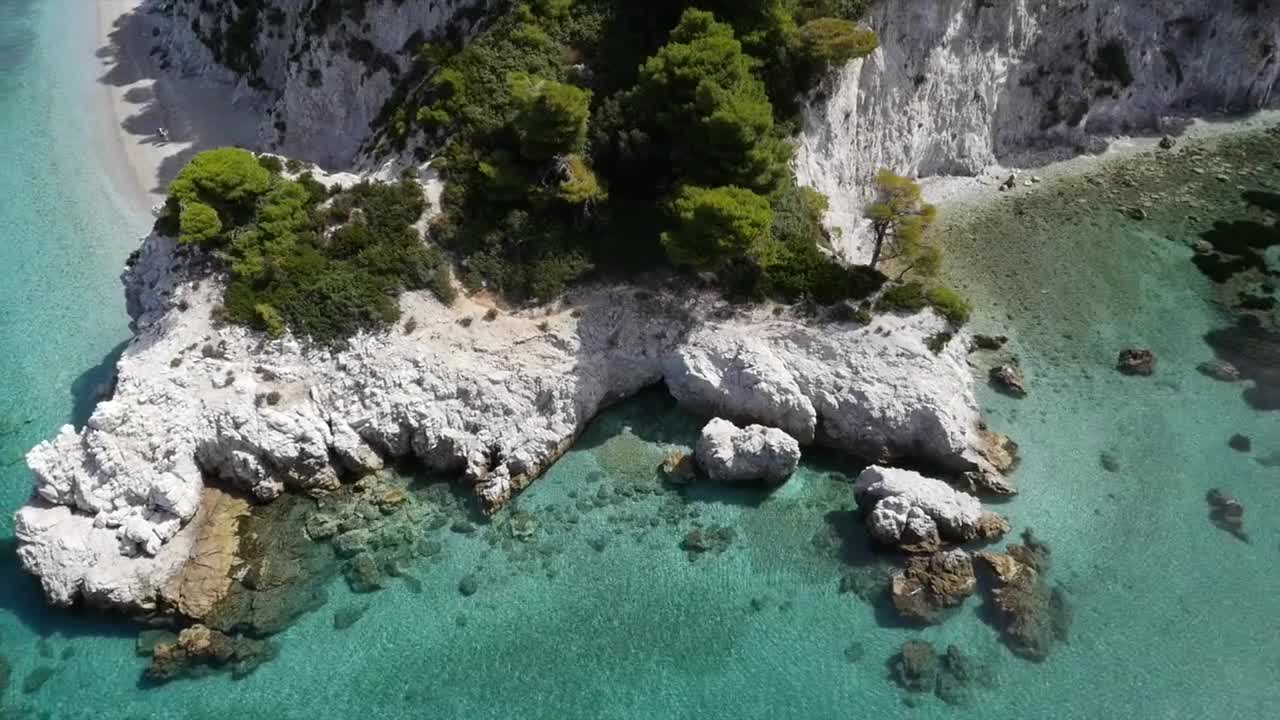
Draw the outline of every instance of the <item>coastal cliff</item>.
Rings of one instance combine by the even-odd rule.
[[[830,197],[829,223],[845,241],[839,247],[851,261],[865,261],[871,252],[856,232],[874,173],[883,166],[912,176],[973,175],[994,164],[1013,166],[1035,165],[1106,147],[1102,138],[1114,134],[1176,132],[1181,121],[1209,113],[1246,111],[1280,104],[1280,5],[1272,1],[1192,0],[1111,2],[938,0],[934,2],[879,2],[868,21],[879,33],[882,46],[868,58],[853,61],[828,80],[809,105],[795,163],[798,179]]]
[[[161,16],[156,37],[157,52],[180,73],[220,79],[234,87],[237,95],[251,97],[261,109],[259,135],[262,148],[329,167],[344,167],[352,162],[400,77],[408,70],[418,45],[434,35],[449,32],[465,34],[486,8],[488,0],[409,0],[345,3],[316,0],[273,0],[269,3],[210,3],[199,0],[177,0],[151,6]]]

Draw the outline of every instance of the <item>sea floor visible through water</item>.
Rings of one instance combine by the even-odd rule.
[[[854,515],[851,482],[861,468],[845,459],[813,452],[788,483],[774,492],[664,486],[654,471],[672,448],[689,447],[700,425],[657,389],[601,415],[569,453],[516,501],[524,521],[516,538],[508,512],[487,526],[454,504],[449,523],[423,523],[419,536],[437,548],[373,594],[354,594],[338,572],[322,605],[275,638],[280,655],[242,680],[223,673],[156,686],[141,681],[147,662],[133,653],[138,627],[106,617],[45,609],[35,584],[15,567],[11,520],[0,521],[0,653],[12,666],[0,690],[0,717],[50,720],[226,717],[336,719],[371,713],[381,718],[909,718],[1259,718],[1280,716],[1280,638],[1273,621],[1280,607],[1280,464],[1280,414],[1251,407],[1241,385],[1211,381],[1195,368],[1215,355],[1204,336],[1239,322],[1241,277],[1219,284],[1195,265],[1193,243],[1220,221],[1248,221],[1265,228],[1277,219],[1249,193],[1280,191],[1280,139],[1258,132],[1112,160],[1075,175],[945,211],[948,275],[976,304],[975,329],[1012,337],[1004,353],[973,355],[977,375],[1015,355],[1030,383],[1030,396],[1019,401],[982,389],[991,425],[1021,443],[1020,497],[998,506],[1018,531],[1030,527],[1053,548],[1053,575],[1075,607],[1070,637],[1042,664],[1013,657],[974,596],[940,627],[903,626],[883,598],[841,591],[851,574],[871,588],[886,559],[873,553]],[[65,421],[82,420],[125,332],[116,273],[146,219],[128,218],[99,177],[65,197],[39,158],[91,156],[52,137],[26,138],[30,164],[13,174],[10,196],[34,197],[6,222],[21,231],[0,253],[12,252],[0,299],[22,311],[4,318],[3,498],[9,511],[28,495],[20,453]],[[25,107],[68,118],[86,79],[50,66],[67,49],[52,40],[58,14],[21,6],[0,19],[5,48],[25,49],[12,86],[34,94]],[[905,692],[892,681],[889,662],[905,639],[956,645],[991,669],[991,687],[973,687],[966,706]],[[1246,542],[1213,526],[1204,494],[1219,486],[1245,505]],[[1122,377],[1113,367],[1120,349],[1150,347],[1159,358],[1153,378]],[[425,505],[442,499],[438,486],[408,476],[397,478]],[[686,536],[698,528],[716,531],[712,549],[690,553]],[[41,120],[12,115],[3,126],[37,133]],[[1253,439],[1248,454],[1228,447],[1235,433]],[[30,78],[62,78],[52,94]],[[46,177],[35,193],[21,178]]]

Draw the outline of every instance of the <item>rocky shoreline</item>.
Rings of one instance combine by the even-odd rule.
[[[878,463],[909,459],[990,487],[1008,487],[990,459],[992,437],[983,432],[963,333],[934,352],[928,339],[948,329],[930,310],[911,317],[879,316],[866,326],[797,317],[772,307],[737,307],[701,293],[667,288],[598,287],[582,289],[557,307],[510,314],[491,312],[467,299],[449,309],[420,294],[404,297],[405,326],[380,335],[356,337],[344,351],[306,346],[291,338],[276,340],[216,322],[220,281],[161,236],[150,237],[123,276],[136,335],[120,361],[117,389],[80,432],[68,427],[27,456],[36,480],[36,496],[15,517],[22,565],[40,578],[48,601],[60,606],[77,602],[151,614],[170,606],[163,592],[218,534],[193,521],[204,506],[205,479],[267,502],[287,492],[322,495],[340,488],[343,479],[379,469],[387,462],[411,459],[436,472],[461,474],[485,508],[499,508],[556,460],[600,409],[660,382],[691,412],[779,428],[805,445],[823,445]]]

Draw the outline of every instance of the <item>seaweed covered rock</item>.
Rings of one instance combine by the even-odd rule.
[[[151,663],[146,672],[147,679],[153,682],[164,682],[198,672],[202,666],[228,670],[237,678],[246,676],[275,654],[274,646],[265,641],[237,636],[233,637],[203,625],[195,625],[181,631],[175,642],[158,644],[153,650]]]
[[[895,608],[905,619],[924,624],[933,624],[942,620],[947,609],[957,606],[976,591],[977,583],[971,556],[959,548],[927,555],[908,558],[906,570],[894,574],[892,581],[892,597]]]
[[[983,511],[977,498],[957,490],[945,483],[908,470],[871,466],[861,473],[854,489],[855,497],[860,507],[867,511],[866,519],[868,530],[877,541],[910,551],[931,552],[939,550],[943,541],[962,542],[976,538]]]
[[[989,594],[1004,641],[1016,655],[1034,661],[1042,661],[1051,654],[1056,644],[1067,639],[1071,618],[1071,609],[1064,592],[1058,587],[1051,588],[1046,578],[1050,563],[1050,550],[1028,530],[1023,534],[1023,544],[1008,545],[1006,554],[982,552],[977,555],[991,571],[993,579]]]
[[[760,425],[751,425],[741,428],[727,420],[717,418],[709,422],[702,430],[696,445],[695,455],[699,465],[712,480],[728,483],[760,482],[771,485],[781,484],[794,473],[799,463],[800,449],[798,441],[781,430]]]

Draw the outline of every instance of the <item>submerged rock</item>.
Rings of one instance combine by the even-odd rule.
[[[275,648],[265,641],[241,637],[233,637],[202,625],[195,625],[181,631],[174,643],[157,645],[154,650],[151,663],[146,672],[146,677],[153,682],[165,682],[195,672],[202,666],[230,670],[236,679],[252,673],[261,663],[275,656]]]
[[[737,533],[733,528],[726,526],[714,526],[704,529],[695,529],[686,534],[679,546],[686,551],[691,561],[703,554],[712,553],[719,554],[727,550],[736,538]]]
[[[774,485],[784,482],[796,470],[800,457],[800,446],[796,440],[781,430],[753,424],[742,429],[725,419],[713,419],[702,430],[696,445],[695,455],[699,465],[711,479],[728,483],[762,482]]]
[[[1150,376],[1154,374],[1156,361],[1156,357],[1152,351],[1144,349],[1125,349],[1119,355],[1117,361],[1117,368],[1122,374],[1133,376]]]
[[[697,469],[693,455],[687,452],[678,450],[670,453],[665,457],[660,468],[663,476],[668,482],[679,485],[684,485],[693,482],[697,476]]]
[[[1027,531],[1022,545],[1009,545],[1006,553],[980,552],[977,556],[992,572],[995,581],[989,591],[989,598],[995,609],[1003,640],[1016,655],[1038,662],[1048,658],[1057,642],[1066,641],[1071,620],[1070,604],[1059,588],[1050,588],[1045,577],[1049,569],[1049,548]]]
[[[1229,440],[1228,444],[1230,448],[1238,452],[1247,453],[1252,450],[1252,442],[1250,438],[1242,434],[1234,434]]]
[[[960,549],[953,549],[924,557],[908,558],[906,570],[894,574],[892,581],[892,597],[895,608],[905,619],[926,624],[941,622],[947,609],[957,606],[976,591],[977,584],[972,561],[968,553]]]
[[[977,349],[987,351],[997,351],[1003,348],[1009,342],[1009,337],[1002,335],[996,335],[974,334],[974,345]]]
[[[940,549],[942,540],[962,542],[976,538],[983,510],[977,498],[957,490],[945,483],[907,470],[872,466],[861,473],[853,491],[860,507],[867,511],[867,526],[873,538],[885,544],[896,545],[909,551],[932,552]]]
[[[1223,382],[1237,382],[1241,380],[1242,376],[1240,370],[1230,363],[1225,361],[1217,360],[1200,363],[1196,369],[1202,374],[1213,379]]]
[[[919,693],[933,692],[936,686],[940,663],[939,657],[931,643],[917,640],[910,640],[903,643],[899,652],[892,662],[893,675],[899,685],[909,691]]]
[[[33,694],[37,692],[56,674],[56,670],[49,666],[37,666],[25,676],[21,685],[21,690],[23,694]]]
[[[1027,394],[1024,375],[1020,367],[1008,364],[991,368],[989,372],[989,379],[993,387],[1005,394],[1017,398],[1024,398]]]
[[[148,657],[152,656],[156,647],[163,644],[174,644],[177,640],[177,633],[163,629],[148,629],[140,632],[135,645],[136,654],[143,657]]]
[[[1233,496],[1219,488],[1213,488],[1206,495],[1206,501],[1210,507],[1210,518],[1214,525],[1244,542],[1250,542],[1249,537],[1244,528],[1245,506]]]
[[[1114,473],[1119,471],[1121,467],[1120,462],[1114,453],[1103,451],[1099,456],[1099,461],[1102,468],[1108,472]]]

